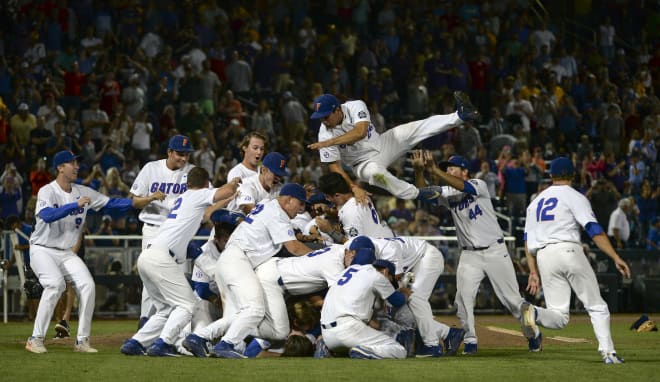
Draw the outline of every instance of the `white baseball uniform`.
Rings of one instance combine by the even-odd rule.
[[[362,235],[376,238],[389,237],[395,236],[391,229],[387,226],[386,222],[381,220],[377,210],[370,199],[366,205],[360,204],[356,202],[355,198],[351,198],[338,210],[338,218],[342,225],[346,236],[350,238]]]
[[[498,299],[512,314],[518,321],[522,319],[520,309],[524,300],[520,293],[514,267],[503,239],[503,235],[494,211],[486,183],[479,179],[471,179],[467,181],[476,189],[476,196],[446,185],[442,187],[439,202],[450,210],[455,224],[458,244],[462,249],[457,270],[457,292],[455,300],[458,309],[457,314],[466,332],[464,343],[469,344],[477,344],[477,338],[475,329],[474,306],[475,298],[482,280],[487,276]]]
[[[230,181],[238,176],[242,180],[255,175],[258,174],[258,171],[249,169],[241,162],[236,165],[230,169],[227,176],[227,180]]]
[[[242,212],[241,207],[250,204],[254,205],[271,200],[277,197],[281,188],[281,185],[274,185],[269,192],[264,188],[259,180],[259,174],[246,178],[244,178],[238,188],[235,198],[230,202],[226,208],[228,210],[238,212]]]
[[[525,231],[526,244],[530,253],[536,253],[539,275],[541,279],[547,309],[536,307],[537,321],[541,326],[559,330],[568,324],[571,292],[571,288],[589,313],[598,343],[598,350],[602,353],[615,353],[610,330],[610,313],[607,305],[601,296],[597,279],[582,248],[580,238],[580,226],[585,227],[590,223],[597,224],[597,220],[587,198],[568,185],[552,185],[538,195],[527,208]]]
[[[66,192],[54,180],[38,191],[35,213],[36,221],[35,229],[30,238],[30,265],[44,289],[37,310],[32,336],[44,338],[56,305],[65,288],[65,279],[73,282],[79,298],[79,323],[77,335],[79,340],[90,335],[92,318],[95,302],[95,283],[85,263],[72,251],[72,247],[77,243],[84,225],[87,212],[91,209],[98,211],[109,203],[110,198],[85,186],[73,184],[71,192]],[[46,208],[61,208],[68,205],[72,208],[65,216],[49,223],[45,222],[39,213]],[[81,207],[72,205],[85,196],[91,199],[90,203]]]
[[[449,333],[450,327],[440,322],[434,320],[431,306],[429,300],[434,289],[438,278],[444,269],[444,259],[442,253],[436,248],[423,240],[408,238],[397,237],[393,238],[371,238],[374,245],[376,258],[390,261],[396,266],[396,275],[411,271],[415,274],[414,282],[409,286],[412,292],[408,302],[421,336],[426,346],[437,346],[440,340],[445,339]]]
[[[457,113],[431,116],[423,120],[413,121],[393,128],[380,135],[370,120],[370,115],[366,104],[360,100],[346,102],[340,106],[345,117],[342,123],[329,130],[322,122],[318,135],[318,142],[325,141],[344,134],[352,130],[358,122],[369,122],[367,136],[361,140],[354,143],[331,146],[320,149],[320,158],[323,163],[335,162],[340,160],[346,164],[351,166],[358,178],[372,185],[386,189],[396,197],[404,199],[415,199],[418,194],[418,188],[396,177],[388,171],[387,167],[409,150],[425,139],[449,130],[462,122]]]
[[[216,265],[215,277],[219,287],[235,305],[237,313],[221,340],[235,345],[239,344],[250,333],[255,330],[265,315],[265,297],[258,278],[254,269],[278,253],[284,243],[295,240],[296,238],[291,221],[287,214],[281,207],[278,200],[274,199],[263,204],[258,204],[244,220],[236,228],[230,237]]]
[[[323,339],[330,350],[344,347],[349,348],[360,346],[383,358],[406,358],[407,350],[393,338],[367,325],[373,314],[373,308],[377,298],[386,299],[396,292],[388,279],[371,265],[351,265],[330,288],[325,298],[321,313],[321,323]]]
[[[151,240],[156,234],[161,224],[166,220],[175,200],[187,190],[187,174],[194,166],[188,162],[183,168],[176,170],[170,170],[166,164],[167,159],[156,160],[145,164],[138,174],[130,190],[131,194],[142,197],[148,196],[159,190],[167,195],[163,201],[153,201],[143,208],[139,215],[139,219],[143,222],[142,235],[142,250],[146,249]],[[145,287],[142,293],[141,312],[140,317],[150,317],[156,311]]]
[[[143,250],[138,259],[138,270],[144,286],[148,291],[154,302],[156,312],[132,338],[146,346],[159,337],[169,344],[174,344],[180,332],[191,320],[194,305],[197,299],[179,264],[186,262],[187,246],[197,231],[203,218],[205,208],[213,204],[216,189],[203,188],[188,190],[176,199],[167,219],[161,226],[158,232],[147,249]]]

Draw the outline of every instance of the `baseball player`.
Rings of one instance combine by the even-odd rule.
[[[407,358],[407,349],[390,336],[367,325],[373,315],[376,298],[386,300],[395,308],[403,306],[410,294],[410,289],[404,288],[395,291],[394,271],[394,265],[386,260],[375,260],[373,264],[363,265],[351,265],[330,288],[325,298],[321,313],[321,324],[323,340],[322,345],[320,339],[316,346],[326,346],[330,350],[341,348],[349,348],[349,357],[362,359]]]
[[[128,355],[144,355],[144,345],[151,343],[145,354],[152,356],[170,356],[178,354],[174,344],[181,330],[190,322],[196,298],[180,266],[186,259],[188,244],[199,228],[206,208],[218,202],[226,204],[236,191],[239,179],[236,179],[220,188],[209,188],[208,172],[200,167],[193,167],[188,173],[186,191],[176,199],[166,221],[161,226],[150,244],[142,252],[138,258],[138,270],[144,286],[154,301],[156,312],[136,334],[121,347],[121,352]]]
[[[550,167],[552,185],[538,195],[527,208],[524,238],[527,258],[530,271],[527,290],[534,295],[540,290],[542,281],[546,308],[535,307],[527,304],[523,307],[524,324],[532,330],[538,331],[537,323],[547,328],[560,329],[568,325],[571,291],[573,290],[584,306],[590,317],[598,343],[598,349],[605,364],[617,364],[625,362],[615,351],[610,330],[610,314],[606,302],[602,299],[596,276],[583,250],[580,240],[580,225],[602,251],[610,257],[621,274],[627,278],[631,277],[630,269],[613,248],[607,236],[597,221],[588,199],[570,186],[575,172],[571,159],[560,157],[552,161]]]
[[[335,204],[337,209],[338,219],[343,229],[343,233],[337,227],[333,227],[326,219],[321,218],[317,218],[316,221],[320,230],[329,234],[336,242],[341,243],[345,242],[348,238],[363,235],[371,237],[393,237],[394,234],[385,221],[382,221],[374,205],[370,199],[366,196],[366,203],[360,204],[356,200],[349,184],[341,174],[336,172],[332,172],[322,176],[319,180],[319,189],[326,195],[326,199]]]
[[[306,254],[312,250],[297,240],[290,220],[305,209],[306,192],[302,186],[293,183],[282,186],[278,198],[256,206],[232,234],[216,265],[215,278],[221,291],[226,292],[222,297],[232,301],[238,311],[221,340],[213,349],[213,355],[223,358],[243,358],[244,356],[235,348],[247,335],[255,330],[265,316],[265,295],[254,269],[278,253],[283,246],[292,254],[298,256]]]
[[[281,186],[284,177],[288,176],[286,169],[287,161],[285,156],[277,152],[271,152],[265,156],[257,174],[251,176],[243,179],[236,196],[227,207],[228,210],[241,212],[247,214],[253,209],[256,204],[272,200],[278,196]]]
[[[522,323],[521,308],[525,301],[520,294],[514,268],[503,238],[503,234],[496,218],[486,183],[482,179],[469,179],[469,163],[465,158],[456,155],[437,166],[427,151],[425,160],[420,152],[415,152],[413,156],[417,174],[422,173],[423,164],[428,165],[433,173],[446,185],[441,188],[441,196],[436,200],[450,210],[455,224],[459,247],[462,249],[457,270],[457,292],[455,300],[458,309],[457,314],[466,332],[464,340],[465,344],[463,354],[475,354],[477,350],[477,338],[475,329],[474,304],[477,292],[482,280],[487,276],[497,297],[516,319]],[[531,332],[523,327],[523,332],[527,338],[530,351],[536,352],[541,350],[541,334]]]
[[[30,265],[44,289],[39,303],[32,335],[27,341],[26,349],[34,353],[47,353],[43,341],[56,304],[65,287],[65,278],[72,281],[78,294],[79,302],[79,326],[74,351],[89,353],[97,352],[89,343],[95,295],[95,286],[94,281],[85,264],[72,250],[81,235],[87,213],[91,209],[98,211],[102,209],[126,211],[132,207],[140,208],[157,199],[162,199],[163,195],[156,193],[147,197],[125,198],[110,198],[87,187],[76,184],[79,167],[78,162],[79,157],[70,151],[60,151],[53,156],[53,164],[57,171],[57,176],[55,180],[41,188],[38,193],[35,213],[36,217],[36,225],[30,239]]]
[[[386,168],[406,152],[425,139],[449,130],[463,122],[478,119],[479,114],[466,95],[461,92],[454,92],[457,112],[446,115],[435,115],[423,120],[413,121],[393,128],[380,135],[371,122],[369,111],[365,103],[361,100],[351,101],[341,104],[333,94],[323,94],[315,99],[313,105],[315,110],[311,117],[322,121],[318,135],[318,142],[308,145],[309,149],[319,150],[321,162],[328,164],[330,171],[341,174],[348,183],[360,202],[366,202],[366,192],[353,183],[342,167],[342,161],[353,168],[354,173],[361,180],[385,189],[398,198],[403,199],[412,199],[431,200],[437,196],[437,190],[431,189],[421,190],[391,174]]]
[[[264,135],[258,132],[249,132],[243,139],[240,145],[241,152],[243,153],[243,159],[241,163],[239,163],[230,169],[227,175],[227,179],[230,180],[236,177],[244,179],[257,174],[259,162],[264,155],[268,142],[268,138]]]
[[[182,135],[175,135],[170,140],[168,145],[167,158],[146,163],[137,176],[130,190],[131,197],[142,197],[151,193],[160,192],[164,194],[166,198],[161,201],[150,203],[139,213],[139,218],[143,223],[142,236],[142,249],[144,250],[156,234],[161,224],[165,222],[175,200],[186,191],[187,174],[194,166],[188,162],[193,148],[189,138]],[[143,287],[139,328],[156,311],[146,289]]]
[[[264,320],[260,324],[256,331],[250,334],[271,340],[284,340],[291,330],[284,298],[285,293],[292,295],[304,295],[321,291],[335,282],[348,265],[363,261],[360,257],[356,257],[356,251],[341,245],[332,245],[298,257],[271,258],[255,269],[256,274],[264,291],[266,307]],[[221,319],[187,337],[183,344],[190,352],[199,357],[204,357],[208,355],[209,344],[212,339],[222,335],[233,318],[226,314]]]
[[[410,284],[411,294],[408,302],[423,341],[416,353],[416,357],[438,357],[443,355],[439,342],[444,341],[446,355],[455,355],[466,333],[463,329],[453,328],[434,320],[431,307],[429,301],[437,280],[444,269],[444,259],[442,253],[424,240],[397,237],[383,238],[370,238],[360,236],[350,240],[345,245],[353,245],[354,240],[369,240],[373,243],[376,258],[391,261],[395,266],[395,275],[398,280],[407,272],[412,272],[415,280]]]

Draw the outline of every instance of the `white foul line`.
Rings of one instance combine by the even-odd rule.
[[[552,337],[544,337],[544,339],[550,339],[563,342],[572,343],[588,343],[589,341],[583,338],[577,338],[558,336]],[[515,336],[520,337],[524,337],[520,331],[513,330],[492,326],[486,326],[487,329],[494,332],[506,334]]]

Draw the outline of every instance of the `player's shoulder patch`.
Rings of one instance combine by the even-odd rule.
[[[358,231],[355,227],[351,227],[348,231],[348,236],[351,237],[357,237],[358,235]]]
[[[479,180],[475,179],[469,179],[468,182],[476,186],[477,185],[479,184]]]
[[[289,229],[287,232],[288,236],[295,237],[295,233],[293,229]]]
[[[362,110],[358,112],[358,117],[361,118],[366,118],[367,116],[367,115],[366,111]]]

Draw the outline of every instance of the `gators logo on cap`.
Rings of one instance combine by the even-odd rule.
[[[317,111],[318,112],[321,106],[321,102],[317,102],[315,107],[315,111]]]
[[[285,160],[281,160],[279,167],[281,169],[285,167]]]
[[[184,148],[187,144],[187,138],[183,138],[182,142],[182,146],[184,146]]]

